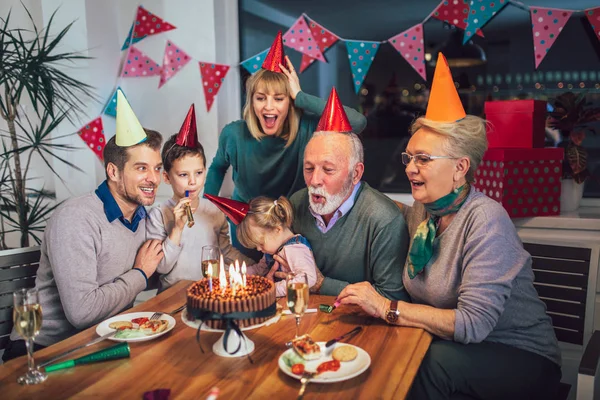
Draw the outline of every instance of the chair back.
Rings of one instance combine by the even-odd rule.
[[[13,326],[12,318],[13,308],[13,298],[12,293],[16,290],[22,288],[31,288],[35,286],[35,280],[41,254],[39,245],[34,247],[22,248],[11,250],[0,251],[0,350],[4,349],[9,340],[9,336]]]
[[[590,282],[590,263],[591,249],[538,244],[524,243],[524,247],[532,255],[532,267],[535,275],[534,284],[541,299],[545,302],[548,314],[552,319],[554,330],[559,341],[585,346],[590,337],[593,330],[593,323],[595,299],[595,275]],[[592,291],[587,287],[592,284]]]

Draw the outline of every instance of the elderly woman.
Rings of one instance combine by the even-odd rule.
[[[364,282],[346,287],[338,298],[342,304],[358,304],[367,312],[394,325],[423,328],[435,337],[415,379],[409,397],[416,399],[517,399],[552,399],[561,377],[559,349],[550,319],[534,287],[530,255],[525,251],[512,223],[502,206],[471,187],[476,169],[487,147],[485,120],[468,115],[455,122],[440,122],[420,117],[411,128],[412,136],[402,157],[416,203],[405,211],[411,241],[403,275],[404,286],[413,303],[391,301],[378,294],[371,285]]]
[[[303,176],[303,156],[304,150],[317,125],[326,104],[324,100],[302,92],[297,74],[288,57],[286,57],[288,69],[279,64],[281,72],[262,69],[249,78],[246,84],[246,101],[243,111],[244,120],[236,121],[225,126],[220,136],[217,152],[208,171],[205,187],[205,193],[218,195],[227,169],[232,166],[234,186],[233,199],[244,202],[261,195],[276,198],[282,195],[288,197],[305,186]],[[366,125],[366,117],[351,108],[344,107],[354,132],[360,133]],[[232,231],[232,240],[237,247],[243,250],[234,235],[235,227]]]

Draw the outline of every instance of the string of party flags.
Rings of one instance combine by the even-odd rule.
[[[301,53],[300,74],[317,61],[327,63],[325,53],[340,41],[345,44],[355,90],[358,94],[381,44],[389,43],[426,82],[424,35],[423,24],[433,17],[464,31],[463,44],[477,35],[484,38],[483,27],[509,4],[530,13],[534,43],[534,61],[537,69],[574,13],[584,13],[600,41],[600,7],[582,10],[570,10],[528,6],[517,0],[442,0],[423,21],[383,41],[369,41],[342,38],[305,14],[300,15],[283,36],[284,45]],[[190,54],[170,40],[166,41],[161,65],[134,46],[147,37],[168,32],[178,28],[143,7],[139,5],[134,20],[121,50],[126,50],[123,66],[119,73],[113,94],[100,114],[116,117],[116,95],[120,78],[146,78],[159,76],[158,89],[162,87],[194,59]],[[198,64],[204,90],[206,106],[208,113],[231,66],[196,60]],[[101,117],[97,117],[79,130],[80,136],[101,159],[105,141]],[[268,48],[239,64],[251,73],[259,70],[268,52]]]

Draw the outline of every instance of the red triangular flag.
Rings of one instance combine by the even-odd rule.
[[[165,48],[160,76],[161,76],[158,88],[162,86],[185,66],[192,59],[189,55],[168,39]]]
[[[279,31],[275,38],[263,63],[262,68],[273,72],[282,73],[282,71],[278,64],[286,66],[284,50],[283,49],[282,33]]]
[[[442,0],[441,2],[431,15],[433,17],[463,30],[466,28],[468,19],[470,4],[469,6],[470,0],[454,0],[450,1],[446,0]],[[482,37],[484,36],[480,29],[477,29],[476,34]]]
[[[323,55],[317,43],[313,37],[311,30],[309,29],[303,16],[301,15],[283,36],[283,41],[285,45],[311,57],[319,60],[325,62]]]
[[[335,87],[332,87],[332,89],[324,110],[317,127],[315,131],[328,131],[344,133],[348,132],[352,132],[352,127],[343,108]]]
[[[314,40],[317,44],[317,46],[323,54],[336,43],[339,39],[339,37],[319,24],[314,21],[308,17],[306,17],[307,23],[308,21],[308,26],[312,34]],[[300,68],[300,73],[307,69],[316,59],[306,54],[303,53]]]
[[[530,7],[534,43],[535,67],[537,69],[539,65],[547,54],[565,25],[568,21],[573,11],[539,7]]]
[[[313,64],[316,59],[309,56],[303,53],[300,66],[300,73],[304,72],[309,66]]]
[[[132,45],[131,45],[121,76],[124,77],[148,77],[162,74],[161,73],[161,66]]]
[[[207,111],[210,111],[216,95],[221,87],[225,77],[229,69],[229,65],[223,65],[219,64],[199,62],[200,70],[202,78],[206,104],[207,108]]]
[[[122,49],[123,50],[129,47],[129,42],[131,39],[135,43],[148,36],[176,29],[176,27],[165,21],[161,18],[153,14],[139,5],[136,15],[136,17],[131,34],[132,38],[128,37]]]
[[[600,6],[595,8],[585,10],[585,14],[594,31],[600,41]]]
[[[194,104],[192,104],[176,138],[176,144],[186,147],[192,148],[196,148],[198,143],[197,134],[197,129]]]
[[[98,157],[103,162],[103,152],[106,142],[103,129],[103,125],[101,117],[98,117],[80,129],[78,133],[82,139]]]

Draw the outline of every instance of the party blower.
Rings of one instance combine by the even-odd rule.
[[[50,372],[70,368],[82,364],[87,364],[124,358],[128,358],[130,355],[130,348],[128,342],[123,342],[116,345],[98,351],[76,359],[69,360],[45,367],[45,371]]]
[[[336,300],[333,305],[324,304],[320,304],[319,307],[320,312],[331,313],[341,304],[339,300],[336,299]]]

